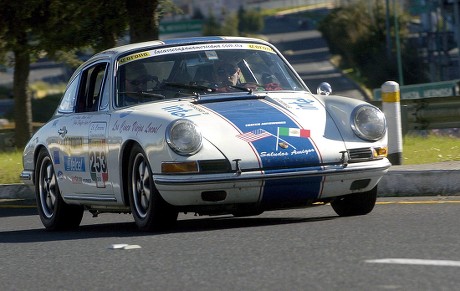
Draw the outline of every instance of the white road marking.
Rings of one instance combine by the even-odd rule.
[[[135,249],[139,249],[142,247],[138,245],[121,244],[113,244],[109,246],[109,249],[120,249],[124,250]]]
[[[368,263],[372,263],[393,264],[416,265],[438,266],[459,267],[460,267],[460,261],[444,260],[434,260],[416,259],[394,258],[384,258],[386,259],[367,260],[364,262]]]

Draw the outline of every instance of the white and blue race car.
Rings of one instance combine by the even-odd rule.
[[[131,213],[140,230],[160,230],[173,226],[180,212],[194,212],[200,215],[232,214],[236,216],[256,215],[268,210],[303,207],[329,202],[339,216],[362,215],[369,213],[375,205],[378,183],[390,166],[387,156],[387,134],[384,114],[377,108],[363,101],[330,95],[330,86],[323,83],[313,95],[291,66],[273,45],[259,39],[228,37],[203,37],[148,42],[123,46],[104,51],[93,56],[74,72],[53,118],[36,132],[24,149],[24,168],[20,178],[35,189],[39,216],[46,229],[57,230],[79,227],[85,209],[96,215],[104,212]]]

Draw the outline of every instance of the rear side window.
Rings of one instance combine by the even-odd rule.
[[[75,102],[77,94],[79,81],[80,81],[80,76],[82,75],[78,75],[69,85],[66,90],[60,104],[58,108],[58,112],[63,113],[69,113],[74,111]]]
[[[107,63],[99,63],[82,71],[81,76],[81,85],[78,91],[78,95],[76,105],[75,112],[84,112],[97,111],[99,107],[99,103],[102,96],[108,65]]]

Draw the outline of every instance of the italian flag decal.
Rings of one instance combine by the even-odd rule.
[[[296,137],[309,138],[310,136],[310,130],[295,128],[278,127],[278,132],[279,136],[289,136]]]

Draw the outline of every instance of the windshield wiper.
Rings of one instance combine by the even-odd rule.
[[[163,85],[169,86],[171,87],[187,89],[192,90],[198,90],[206,92],[214,92],[217,91],[213,88],[208,87],[206,86],[194,84],[188,84],[172,82],[164,82]]]
[[[149,98],[160,99],[165,99],[166,97],[165,95],[154,93],[146,91],[125,91],[123,92],[117,92],[120,94],[128,94],[130,98],[131,97],[139,99]]]
[[[253,93],[253,89],[241,86],[231,85],[229,87],[243,91],[249,92],[248,93],[248,94],[252,94]]]

